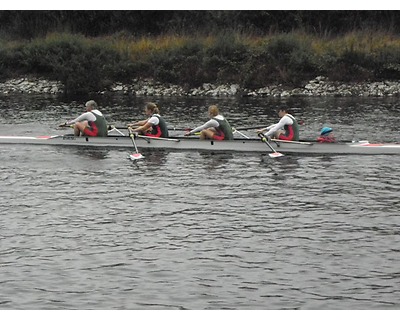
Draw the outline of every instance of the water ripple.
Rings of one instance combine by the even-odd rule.
[[[146,159],[135,166],[126,159],[126,150],[88,150],[40,146],[4,146],[0,147],[0,242],[0,304],[2,309],[399,309],[400,303],[399,243],[400,239],[399,216],[400,164],[396,156],[286,156],[281,159],[270,159],[267,155],[215,154],[187,152],[146,151]],[[37,129],[22,125],[17,128],[22,133]],[[0,116],[24,122],[8,113]],[[343,120],[339,125],[345,130],[340,134],[347,135]]]

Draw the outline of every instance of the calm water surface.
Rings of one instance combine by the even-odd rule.
[[[71,147],[0,145],[0,309],[400,309],[400,199],[400,159],[396,156],[293,156],[271,159],[267,155],[234,153],[214,154],[198,152],[158,151],[142,150],[145,159],[135,164],[126,159],[130,149],[87,149]],[[158,100],[169,123],[179,126],[195,126],[206,120],[207,105],[217,102],[235,127],[274,122],[277,116],[268,106],[286,102],[305,123],[301,132],[303,137],[315,137],[323,124],[334,127],[336,136],[343,139],[366,138],[379,141],[400,141],[397,124],[400,114],[398,102],[391,99],[303,99],[283,101],[260,99],[169,99]],[[15,96],[0,98],[0,134],[61,134],[56,125],[82,112],[77,102],[66,103],[54,98]],[[104,97],[100,100],[111,123],[122,123],[142,117],[143,98]]]

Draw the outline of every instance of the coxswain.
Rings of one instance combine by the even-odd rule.
[[[332,143],[336,142],[336,140],[333,134],[333,129],[329,127],[323,127],[320,133],[320,135],[317,139],[317,142],[324,143]]]

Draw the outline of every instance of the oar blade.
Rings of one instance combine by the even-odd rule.
[[[145,157],[142,154],[138,153],[132,153],[134,154],[130,154],[129,157],[132,161],[136,161],[141,159]]]
[[[258,134],[258,135],[261,139],[261,141],[265,143],[269,148],[269,149],[274,152],[270,153],[269,152],[269,156],[272,158],[275,158],[285,156],[281,153],[276,151],[270,144],[267,137],[261,133]]]
[[[269,155],[271,158],[275,158],[284,156],[282,153],[278,152],[272,152],[274,153],[269,153]]]

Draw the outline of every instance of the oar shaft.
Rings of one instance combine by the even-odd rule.
[[[277,152],[271,145],[268,141],[267,138],[264,137],[263,139],[262,137],[263,143],[264,141],[275,154]]]
[[[64,123],[62,124],[61,124],[57,127],[60,128],[74,128],[74,124],[70,124]]]
[[[249,130],[265,128],[265,125],[258,125],[258,126],[240,127],[236,128],[236,130]],[[168,130],[171,131],[185,131],[192,130],[192,128],[186,127],[187,128],[172,127],[168,127]],[[121,130],[125,129],[126,131],[127,127],[126,125],[125,127],[121,126],[109,125],[108,129],[110,130],[114,128]]]
[[[172,127],[168,127],[168,130],[171,131],[184,131],[191,130],[191,128],[180,128]],[[122,126],[109,125],[108,128],[108,130],[117,129],[122,130],[126,130],[127,128],[127,126],[124,127]]]
[[[137,154],[139,153],[137,147],[134,136],[133,131],[130,129],[128,129],[130,138],[131,138],[133,144],[136,152]]]
[[[249,139],[251,138],[246,135],[242,133],[235,128],[233,128],[233,133],[237,133],[244,137],[244,138]]]
[[[158,140],[171,141],[176,142],[180,142],[180,139],[167,138],[157,137],[148,136],[142,135],[138,135],[139,138],[148,139]]]
[[[257,126],[241,127],[235,128],[238,130],[250,130],[257,129],[261,129],[267,127],[264,125],[259,125]]]
[[[267,137],[261,133],[258,134],[258,135],[265,144],[267,144],[267,145],[273,152],[275,154],[278,156],[282,156],[284,155],[280,153],[275,150],[268,141]]]
[[[298,141],[285,140],[277,139],[272,139],[270,140],[278,143],[282,143],[280,142],[285,143],[298,144],[305,145],[313,145],[313,143],[312,142]]]

